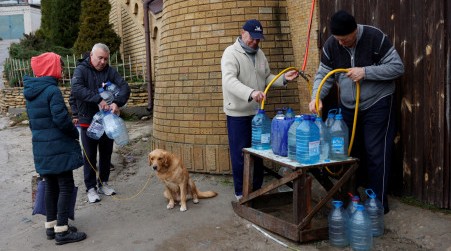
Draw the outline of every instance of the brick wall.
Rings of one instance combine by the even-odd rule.
[[[286,0],[291,34],[296,34],[292,37],[294,57],[297,68],[302,69],[306,52],[308,28],[310,17],[310,13],[312,2],[313,0]],[[316,2],[311,30],[308,57],[306,62],[305,73],[310,76],[309,81],[308,82],[302,78],[297,79],[300,105],[302,113],[308,113],[308,104],[310,101],[311,87],[313,84],[313,79],[319,64],[320,50],[318,47],[318,19],[319,14],[318,3]]]
[[[0,113],[7,113],[9,108],[25,108],[25,100],[23,94],[23,88],[19,88],[8,88],[0,89]],[[147,95],[147,86],[142,83],[130,83],[131,93],[130,98],[127,104],[128,107],[146,107],[148,98]],[[66,104],[70,110],[70,107],[68,101],[70,94],[70,87],[59,87],[62,93]]]
[[[255,18],[260,20],[265,30],[265,39],[260,45],[267,57],[274,74],[294,64],[293,52],[286,3],[285,1],[211,1],[202,4],[198,1],[193,1],[191,5],[181,0],[166,0],[164,4],[158,62],[156,75],[152,147],[164,148],[174,152],[182,157],[187,168],[192,171],[204,172],[227,173],[231,172],[225,116],[223,112],[220,61],[224,49],[235,41],[244,22],[248,19]],[[289,105],[299,111],[298,89],[296,83],[284,88],[272,88],[268,93],[268,99],[265,108],[272,116],[274,109]]]
[[[221,173],[231,173],[225,117],[222,108],[222,96],[220,62],[223,50],[234,42],[244,21],[251,18],[260,19],[265,29],[265,39],[260,45],[267,57],[274,75],[291,66],[301,70],[304,58],[311,4],[311,0],[261,1],[201,1],[165,0],[163,11],[155,17],[150,12],[152,61],[152,75],[154,79],[154,110],[152,148],[165,148],[181,156],[190,171]],[[136,59],[145,56],[145,43],[143,27],[143,11],[142,0],[109,0],[112,4],[112,13],[110,19],[118,33],[122,38],[122,53],[126,52]],[[297,113],[307,113],[311,87],[306,80],[299,78],[296,83],[292,83],[286,88],[271,87],[264,107],[271,118],[275,109],[285,106],[292,106]],[[312,80],[318,66],[320,52],[317,47],[318,7],[315,7],[307,65],[305,72]],[[134,6],[138,6],[137,13]]]

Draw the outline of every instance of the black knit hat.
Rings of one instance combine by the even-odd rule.
[[[357,28],[357,24],[354,17],[345,11],[341,10],[337,12],[331,17],[330,24],[330,29],[332,34],[340,36],[347,35],[351,33]]]

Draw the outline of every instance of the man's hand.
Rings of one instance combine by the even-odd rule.
[[[110,109],[110,107],[105,100],[102,100],[99,104],[99,109],[105,111],[111,110]]]
[[[72,121],[73,124],[76,125],[79,123],[79,119],[77,118],[73,118]]]
[[[289,81],[291,81],[298,77],[299,76],[299,72],[295,70],[291,70],[287,72],[284,75],[285,79]]]
[[[119,116],[120,114],[120,110],[117,104],[113,103],[109,106],[112,112],[113,113]]]
[[[346,76],[350,78],[354,81],[356,82],[362,80],[365,76],[365,71],[363,67],[355,67],[353,68],[349,68],[347,74],[346,72]]]
[[[321,98],[319,101],[319,109],[318,109],[319,111],[316,110],[316,100],[312,100],[309,104],[309,109],[312,113],[317,114],[321,111],[323,106],[322,103]]]
[[[266,98],[266,94],[265,96],[264,92],[254,90],[251,94],[252,99],[258,103],[260,103]]]

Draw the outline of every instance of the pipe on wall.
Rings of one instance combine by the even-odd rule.
[[[147,70],[146,77],[148,80],[147,86],[148,98],[148,102],[147,111],[151,111],[153,107],[152,96],[152,73],[151,56],[150,39],[150,35],[149,12],[149,7],[151,3],[156,0],[144,0],[143,4],[144,10],[144,24],[145,34],[146,56],[146,64]]]

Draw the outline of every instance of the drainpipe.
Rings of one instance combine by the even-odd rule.
[[[152,106],[152,77],[151,70],[152,72],[151,57],[150,35],[149,12],[149,7],[151,3],[156,0],[145,0],[143,1],[144,11],[144,22],[145,36],[146,54],[146,58],[147,76],[146,77],[148,81],[147,85],[148,93],[148,106],[146,110],[151,111],[153,107]]]

